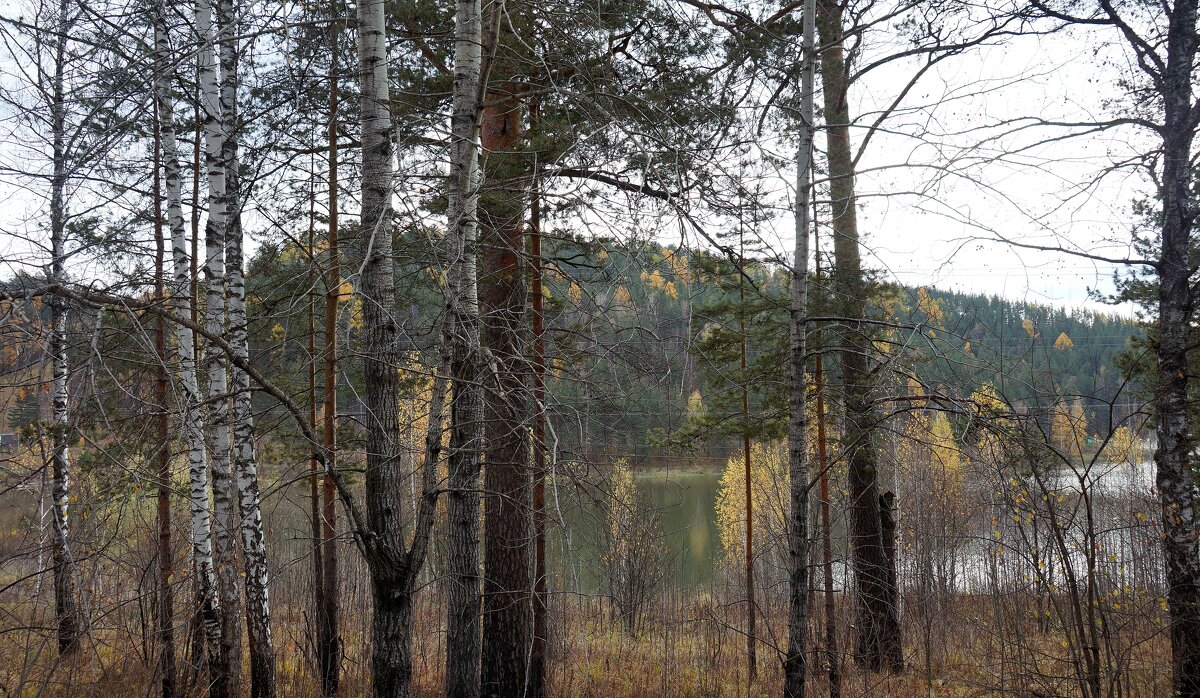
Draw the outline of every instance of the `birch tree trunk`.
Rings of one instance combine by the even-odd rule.
[[[1163,539],[1173,665],[1173,687],[1175,696],[1200,696],[1200,523],[1197,519],[1197,495],[1194,462],[1194,442],[1188,412],[1189,369],[1188,356],[1195,310],[1195,292],[1190,273],[1194,265],[1192,231],[1197,217],[1191,183],[1194,163],[1191,152],[1200,115],[1200,105],[1193,104],[1192,85],[1198,48],[1196,0],[1176,1],[1169,17],[1167,55],[1161,83],[1164,97],[1163,154],[1160,188],[1162,203],[1162,248],[1158,262],[1159,288],[1159,341],[1157,347],[1157,378],[1154,393],[1158,445],[1155,454],[1158,488],[1162,504]]]
[[[790,489],[789,536],[789,591],[788,646],[784,664],[784,695],[790,698],[801,698],[805,693],[809,607],[808,502],[809,481],[807,427],[806,341],[808,306],[808,270],[810,214],[812,191],[812,157],[814,137],[814,54],[815,0],[805,0],[803,7],[803,30],[799,136],[796,162],[795,229],[795,248],[791,279],[790,345],[790,381],[788,438]]]
[[[51,296],[49,300],[51,331],[48,346],[52,367],[51,488],[52,516],[51,545],[59,654],[69,654],[77,652],[83,621],[80,615],[74,562],[69,545],[69,515],[70,469],[68,442],[69,418],[68,410],[67,303],[60,296]],[[70,25],[68,0],[59,0],[58,32],[55,36],[51,96],[52,175],[50,193],[51,266],[49,273],[51,283],[65,283],[65,243],[67,219],[65,204],[67,177],[65,68],[67,35]]]
[[[228,696],[227,665],[223,656],[220,639],[220,606],[215,591],[215,573],[212,552],[211,515],[208,498],[208,472],[201,405],[202,399],[197,374],[194,332],[183,324],[175,324],[179,375],[182,392],[181,426],[187,451],[192,558],[196,589],[210,673],[210,696]],[[174,118],[174,103],[171,91],[173,72],[163,6],[161,2],[155,6],[155,51],[158,66],[156,88],[160,117],[167,220],[171,238],[173,268],[172,305],[179,317],[193,317],[191,286],[193,275],[182,209],[182,180]]]
[[[361,286],[364,325],[363,358],[366,393],[366,518],[372,540],[368,544],[374,611],[372,634],[373,693],[380,696],[408,696],[411,690],[412,662],[411,648],[413,576],[405,550],[405,482],[398,410],[400,354],[397,339],[392,238],[392,125],[390,113],[384,0],[364,0],[358,4],[360,110],[362,149],[361,240],[363,255]]]
[[[854,185],[854,168],[849,139],[848,77],[844,60],[841,4],[836,0],[819,0],[817,22],[822,47],[821,60],[834,235],[836,261],[833,278],[835,292],[842,300],[840,313],[848,319],[841,351],[846,416],[845,443],[850,445],[848,478],[851,503],[851,547],[857,594],[857,619],[856,658],[871,671],[902,668],[900,632],[895,590],[889,587],[889,562],[883,538],[878,481],[878,461],[872,426],[876,423],[873,404],[872,385],[867,356],[872,346],[865,326],[855,320],[865,317],[865,285],[861,268]]]
[[[482,396],[479,389],[479,309],[476,273],[477,198],[478,180],[478,135],[481,95],[482,35],[482,12],[480,0],[458,0],[455,21],[455,51],[448,224],[447,252],[449,266],[443,340],[449,348],[452,387],[448,511],[450,578],[447,585],[446,694],[453,698],[474,698],[479,695],[481,639],[480,633],[479,522],[479,485],[482,426]]]
[[[238,695],[241,642],[237,610],[239,601],[236,541],[238,515],[233,489],[228,401],[229,386],[226,357],[217,347],[209,345],[207,356],[209,459],[213,494],[216,585],[220,606],[221,656],[226,665],[230,694]],[[205,146],[205,160],[209,189],[208,218],[205,230],[206,259],[204,265],[206,288],[205,329],[216,337],[226,334],[226,294],[225,239],[228,227],[229,198],[227,189],[225,140],[226,126],[221,108],[210,0],[197,0],[196,23],[200,44],[198,53],[201,113]]]
[[[251,676],[251,695],[257,698],[269,698],[275,694],[275,663],[270,625],[269,580],[256,460],[250,380],[246,372],[231,365],[233,401],[233,468],[234,484],[240,516],[241,549],[245,562],[246,617]],[[222,159],[226,177],[227,223],[225,239],[227,258],[228,337],[236,358],[248,361],[249,355],[243,262],[243,230],[241,224],[241,201],[237,139],[239,131],[237,93],[238,79],[237,8],[232,0],[220,0],[218,7],[218,27],[221,69],[221,114],[225,132],[222,144]]]

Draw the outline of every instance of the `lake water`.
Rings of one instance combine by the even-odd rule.
[[[1043,478],[1047,489],[1068,496],[1067,504],[1059,509],[1069,540],[1081,541],[1082,510],[1070,503],[1078,494],[1083,478],[1096,506],[1097,536],[1108,548],[1105,560],[1114,575],[1123,578],[1135,559],[1145,556],[1147,540],[1155,536],[1153,463],[1125,464],[1096,463],[1087,471],[1055,470]],[[668,552],[667,583],[685,590],[700,590],[717,583],[721,546],[715,512],[720,472],[678,473],[654,471],[636,475],[636,487],[660,519],[660,536]],[[606,493],[560,481],[557,502],[552,490],[547,494],[550,511],[549,559],[560,587],[590,593],[601,589],[603,514],[597,500]],[[968,496],[974,510],[961,529],[948,532],[961,589],[985,587],[993,573],[996,544],[1009,547],[999,564],[1011,579],[1023,581],[1029,561],[1014,558],[1024,534],[1003,522],[1011,517],[1003,504],[991,503],[991,486],[978,481]],[[844,578],[845,536],[844,503],[834,500],[835,576],[840,587]],[[993,537],[993,519],[1001,519],[1002,541]],[[902,578],[912,560],[900,559]],[[922,483],[908,483],[900,489],[904,492]],[[1082,559],[1071,559],[1072,567],[1082,566]]]
[[[668,552],[668,580],[686,589],[702,588],[713,582],[715,563],[720,552],[720,539],[716,524],[715,507],[721,474],[717,472],[679,473],[654,471],[635,475],[635,486],[659,519],[661,539]],[[552,491],[547,492],[550,522],[549,552],[551,569],[559,574],[565,587],[588,592],[596,590],[600,584],[600,565],[603,525],[602,509],[597,501],[604,493],[560,482],[557,499]]]

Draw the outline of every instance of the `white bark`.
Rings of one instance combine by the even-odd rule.
[[[201,408],[202,400],[197,373],[194,336],[191,328],[174,323],[182,398],[181,424],[187,453],[192,556],[206,639],[206,649],[210,656],[210,663],[220,662],[219,600],[216,596],[212,538],[212,520],[208,497],[208,468],[204,435],[204,419]],[[174,103],[171,91],[174,70],[159,69],[155,86],[159,103],[167,217],[171,238],[173,277],[170,292],[173,309],[181,317],[191,317],[191,265],[182,207],[182,178],[174,120]],[[157,65],[171,66],[169,41],[163,14],[165,8],[160,4],[155,7],[155,47]]]
[[[200,46],[198,51],[201,115],[204,133],[205,157],[209,188],[208,217],[205,233],[206,258],[204,266],[206,289],[205,329],[216,336],[224,336],[226,329],[226,302],[225,237],[228,224],[228,197],[225,167],[225,124],[220,101],[210,0],[196,0],[196,27]],[[214,533],[217,593],[220,601],[223,657],[229,667],[237,667],[240,650],[239,626],[236,616],[238,601],[236,546],[237,515],[233,489],[228,401],[229,386],[225,355],[210,345],[206,358],[209,409],[208,418],[210,469],[214,509]],[[236,694],[236,672],[230,671],[230,691]]]
[[[246,372],[232,366],[234,471],[235,489],[241,511],[240,526],[242,550],[245,560],[246,615],[251,659],[252,696],[274,696],[274,657],[270,627],[269,580],[256,460],[250,379]],[[222,145],[227,207],[225,246],[227,257],[227,291],[229,340],[236,358],[249,361],[249,354],[243,266],[243,231],[240,220],[241,194],[239,188],[237,138],[237,116],[238,50],[236,38],[236,9],[232,0],[220,0],[218,12],[221,70],[221,113],[225,132]]]
[[[785,661],[785,696],[799,698],[805,694],[806,646],[808,627],[808,470],[806,378],[805,374],[808,301],[807,275],[808,269],[812,158],[814,135],[814,54],[815,0],[806,0],[803,9],[803,62],[801,77],[801,109],[797,158],[795,209],[795,251],[791,278],[790,347],[791,390],[788,438],[789,447],[790,503],[789,539],[789,604],[788,649]]]
[[[55,593],[59,653],[69,653],[77,649],[80,623],[73,559],[69,547],[69,515],[70,465],[68,444],[69,418],[67,385],[69,374],[67,351],[67,309],[65,300],[56,296],[49,300],[51,329],[48,350],[52,368],[51,465],[51,508],[52,512],[51,547]],[[67,180],[66,117],[66,97],[64,89],[64,72],[66,65],[66,35],[69,25],[67,0],[59,2],[59,31],[54,42],[51,115],[53,170],[50,195],[51,264],[49,274],[51,283],[63,283],[65,279],[65,251],[66,221],[65,196]]]

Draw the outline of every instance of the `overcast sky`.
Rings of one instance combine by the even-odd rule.
[[[1062,254],[1017,250],[995,240],[997,234],[1028,242],[1061,245],[1126,257],[1133,199],[1153,192],[1143,176],[1116,173],[1086,188],[1098,172],[1127,153],[1145,149],[1146,136],[1128,128],[1082,139],[1061,141],[1011,155],[1034,140],[1053,135],[1048,129],[1035,129],[987,144],[985,152],[966,148],[993,133],[978,128],[1031,114],[1049,119],[1084,120],[1112,114],[1105,101],[1121,97],[1113,83],[1127,60],[1120,46],[1104,43],[1113,37],[1077,29],[1049,37],[1016,39],[949,59],[925,77],[905,102],[906,108],[875,137],[860,164],[860,229],[864,237],[864,263],[903,283],[993,294],[1069,307],[1115,308],[1087,301],[1088,289],[1112,290],[1112,266]],[[27,241],[45,203],[21,191],[10,178],[0,175],[0,272],[6,276],[22,264],[45,256]],[[899,62],[873,73],[852,86],[852,113],[861,118],[889,103],[914,66]],[[793,222],[786,213],[770,222],[763,234],[780,253],[792,250]],[[784,156],[788,145],[763,141],[762,148]],[[856,149],[864,132],[855,129],[851,134]],[[876,54],[894,50],[894,46],[874,46]],[[20,150],[10,145],[3,147],[9,157]]]

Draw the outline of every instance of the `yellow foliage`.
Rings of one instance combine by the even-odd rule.
[[[900,447],[900,460],[905,467],[920,474],[920,479],[935,489],[942,489],[949,493],[956,493],[961,488],[963,479],[962,453],[954,438],[952,428],[944,412],[917,411],[912,414],[905,428]]]
[[[1069,453],[1078,451],[1082,446],[1087,435],[1087,424],[1083,409],[1078,400],[1069,405],[1064,400],[1060,400],[1055,406],[1051,415],[1051,443],[1060,450]]]
[[[688,260],[687,256],[678,250],[673,250],[663,247],[663,256],[669,266],[670,271],[677,280],[686,281],[689,271]]]
[[[1007,406],[992,383],[985,383],[980,389],[972,393],[971,397],[972,409],[976,418],[980,419],[985,424],[989,422],[993,423],[1008,413]],[[986,459],[999,460],[1002,456],[1005,444],[996,430],[984,428],[979,430],[976,446],[980,452]]]
[[[410,381],[411,389],[400,396],[398,400],[399,421],[402,426],[401,438],[406,448],[414,452],[421,452],[424,448],[424,442],[428,425],[429,407],[432,397],[433,382],[428,368],[412,362],[410,356],[410,361],[406,361],[405,366],[396,369],[400,379]]]
[[[751,495],[756,559],[777,557],[786,553],[787,514],[790,506],[789,491],[788,455],[785,441],[751,444],[750,455]],[[730,458],[720,481],[716,504],[717,522],[722,548],[729,563],[739,563],[745,556],[746,499],[744,454],[738,453]]]
[[[1136,433],[1127,426],[1121,426],[1114,431],[1105,447],[1105,454],[1112,462],[1122,462],[1135,463],[1143,457],[1144,445]]]
[[[1075,346],[1073,341],[1064,330],[1057,338],[1054,343],[1054,348],[1056,349],[1063,350]]]
[[[698,388],[691,393],[688,399],[687,406],[687,415],[690,420],[698,419],[703,417],[706,411],[702,396]]]
[[[578,305],[582,299],[582,290],[578,283],[572,281],[568,289],[568,297],[572,303]]]
[[[994,386],[990,383],[984,383],[977,391],[973,392],[970,399],[973,404],[976,414],[981,415],[999,415],[1007,412],[1007,407]]]
[[[917,290],[917,307],[927,316],[927,323],[935,327],[942,327],[944,322],[944,315],[939,303],[931,297],[925,288],[922,287]]]
[[[924,399],[925,392],[920,382],[914,378],[910,378],[908,384],[908,391],[910,396],[918,399],[913,400],[912,403],[915,407],[924,407],[928,402]]]
[[[272,328],[271,333],[271,337],[273,341],[278,342],[282,341],[286,336],[286,331],[283,325],[279,323],[275,323]]]
[[[1027,318],[1022,320],[1022,326],[1024,330],[1030,338],[1037,338],[1039,335],[1032,320]]]
[[[615,304],[619,306],[632,307],[632,300],[631,295],[627,288],[623,285],[619,285],[616,290],[614,300]]]

